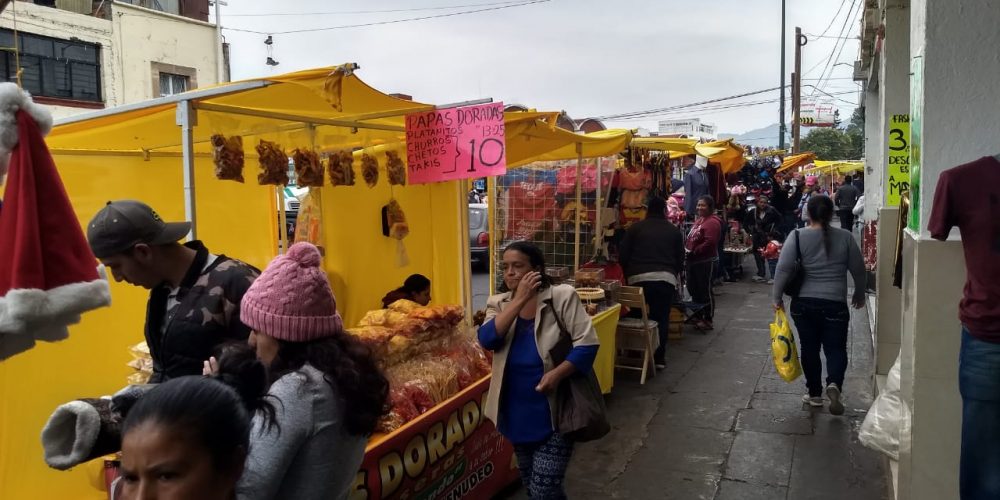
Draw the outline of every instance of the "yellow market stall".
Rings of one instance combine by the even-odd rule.
[[[241,136],[248,166],[257,164],[253,146],[264,139],[289,152],[297,148],[330,154],[343,150],[369,152],[383,166],[385,151],[405,151],[405,114],[447,108],[398,99],[374,90],[355,76],[355,64],[227,84],[63,120],[46,139],[82,226],[107,200],[128,198],[144,200],[166,220],[190,220],[194,226],[192,236],[204,241],[207,247],[261,268],[283,247],[284,234],[277,229],[284,190],[258,184],[251,166],[243,183],[215,179],[212,135]],[[468,305],[471,299],[465,181],[392,187],[383,178],[369,189],[360,178],[355,186],[314,188],[321,215],[320,245],[325,252],[324,263],[346,324],[357,324],[367,311],[379,308],[379,298],[414,272],[431,276],[435,302]],[[0,498],[106,498],[101,460],[95,460],[64,473],[48,469],[43,459],[38,434],[54,408],[77,398],[111,394],[126,384],[128,347],[143,339],[146,291],[112,282],[113,307],[87,314],[63,342],[41,345],[0,365]],[[457,483],[488,468],[495,479],[479,488],[505,484],[514,478],[510,448],[481,416],[479,405],[488,386],[488,375],[393,433],[372,440],[352,498],[386,498],[386,486],[395,488],[395,496],[420,494],[422,488],[452,487],[436,475],[449,466],[447,478]],[[524,113],[507,119],[508,160],[515,164],[565,147],[569,143],[546,139],[546,113]],[[399,266],[397,241],[382,234],[381,209],[393,199],[405,210],[410,233],[404,240],[409,263]],[[440,438],[447,451],[415,465],[410,447],[419,438],[425,443]],[[428,475],[402,481],[394,461],[397,457],[410,478],[417,470]]]
[[[245,184],[214,179],[211,137],[217,133],[242,136],[249,152],[260,138],[279,144],[284,148],[353,149],[403,141],[405,113],[436,109],[430,105],[397,99],[372,89],[352,74],[357,66],[347,65],[218,86],[62,121],[47,139],[82,226],[109,199],[133,198],[149,202],[165,220],[190,220],[195,224],[194,235],[209,247],[262,269],[278,250],[279,189],[258,185],[250,168]],[[465,304],[468,295],[465,190],[462,182],[390,187],[384,180],[370,189],[362,183],[350,188],[322,188],[324,261],[346,323],[355,325],[366,311],[378,308],[378,299],[412,273],[420,272],[433,277],[433,295],[442,303]],[[48,469],[43,460],[38,434],[55,406],[77,398],[110,394],[126,384],[128,347],[143,339],[146,291],[112,282],[113,307],[87,314],[65,342],[44,344],[0,364],[0,494],[0,498],[104,498],[97,461],[64,473]],[[396,241],[381,235],[381,209],[393,197],[405,209],[411,226],[406,242],[410,264],[396,267]],[[247,153],[247,165],[255,165],[254,157]]]

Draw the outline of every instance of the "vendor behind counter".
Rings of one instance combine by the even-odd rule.
[[[393,303],[399,300],[409,300],[417,303],[423,306],[427,306],[431,300],[431,281],[425,276],[419,274],[415,274],[408,277],[404,282],[403,286],[389,292],[382,300],[383,308],[387,308]]]

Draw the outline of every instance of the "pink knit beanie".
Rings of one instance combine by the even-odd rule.
[[[305,342],[340,334],[343,329],[342,317],[337,313],[335,298],[326,275],[320,267],[321,258],[318,248],[309,243],[301,242],[291,246],[288,252],[275,258],[249,288],[241,302],[241,321],[255,331],[277,339],[293,342]]]

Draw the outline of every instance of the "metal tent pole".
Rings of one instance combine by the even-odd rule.
[[[577,143],[577,147],[578,159],[576,173],[576,199],[574,249],[574,272],[580,268],[580,241],[581,219],[581,193],[582,185],[581,178],[582,174],[583,148],[581,143]]]
[[[594,248],[595,254],[602,248],[604,236],[604,232],[602,222],[602,213],[603,204],[601,200],[602,192],[601,184],[602,178],[602,169],[601,167],[603,158],[595,158],[596,179],[597,183],[596,188],[595,213],[595,222],[594,233],[595,237],[594,244]]]
[[[185,219],[191,223],[191,230],[188,237],[191,241],[197,239],[196,195],[195,180],[194,128],[197,124],[197,111],[191,106],[191,102],[185,100],[177,103],[176,110],[176,124],[181,127],[182,144],[183,183],[185,203]]]

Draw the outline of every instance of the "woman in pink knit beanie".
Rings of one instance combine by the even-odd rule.
[[[343,331],[343,325],[326,273],[320,268],[321,256],[316,246],[302,242],[292,246],[287,253],[274,259],[244,295],[241,304],[241,320],[252,329],[249,341],[268,370],[271,382],[269,393],[276,401],[276,428],[268,428],[261,414],[255,418],[247,464],[237,490],[239,499],[318,499],[345,498],[362,461],[368,437],[383,414],[388,393],[388,382],[377,367],[368,349]]]

